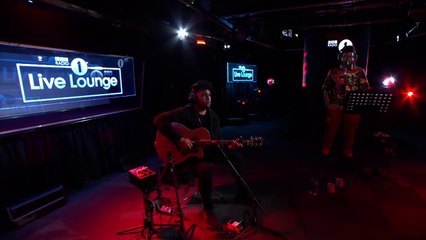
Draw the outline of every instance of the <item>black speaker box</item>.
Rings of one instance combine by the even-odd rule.
[[[13,227],[21,226],[62,206],[67,203],[64,193],[63,185],[58,185],[51,188],[41,193],[32,196],[19,202],[6,206],[6,211],[9,219]]]

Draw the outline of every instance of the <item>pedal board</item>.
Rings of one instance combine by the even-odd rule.
[[[144,191],[154,190],[157,184],[157,174],[146,166],[141,166],[136,168],[135,168],[128,171],[129,179],[131,183],[140,189]]]

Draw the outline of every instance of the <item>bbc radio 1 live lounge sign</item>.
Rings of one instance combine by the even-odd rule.
[[[229,83],[244,82],[256,82],[256,74],[257,66],[255,65],[247,64],[231,63],[227,63],[227,80]]]
[[[232,73],[233,81],[253,81],[254,77],[254,70],[249,68],[247,68],[243,65],[241,65],[237,67],[239,68],[232,68]]]
[[[121,73],[121,68],[105,67],[101,66],[89,66],[87,62],[81,58],[75,58],[70,61],[67,57],[55,57],[55,65],[40,64],[32,63],[16,63],[21,91],[24,102],[40,102],[67,99],[74,99],[118,95],[123,94],[122,78]],[[117,65],[120,67],[120,61]]]

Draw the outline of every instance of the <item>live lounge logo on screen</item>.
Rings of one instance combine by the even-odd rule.
[[[239,68],[232,68],[232,81],[237,81],[235,82],[242,81],[254,81],[254,70],[242,65],[241,65],[237,67]]]
[[[75,58],[69,63],[66,58],[55,59],[55,65],[16,63],[19,78],[22,96],[24,102],[38,102],[67,99],[90,98],[123,94],[122,80],[120,68],[116,68],[97,66],[90,67],[84,59],[80,58]]]
[[[226,68],[227,70],[227,83],[253,83],[257,82],[257,65],[252,64],[238,63],[227,62]]]

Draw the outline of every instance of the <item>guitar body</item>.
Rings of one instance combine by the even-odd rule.
[[[178,148],[176,144],[174,143],[166,136],[159,131],[157,131],[156,136],[155,146],[158,156],[162,161],[169,162],[173,157],[175,164],[179,164],[186,160],[187,158],[192,157],[203,158],[204,155],[203,152],[205,145],[197,145],[191,149],[186,151],[182,151]],[[173,122],[172,126],[177,133],[184,137],[192,140],[196,142],[202,140],[210,140],[210,134],[206,128],[199,128],[192,130],[188,129],[183,125],[179,123]]]

